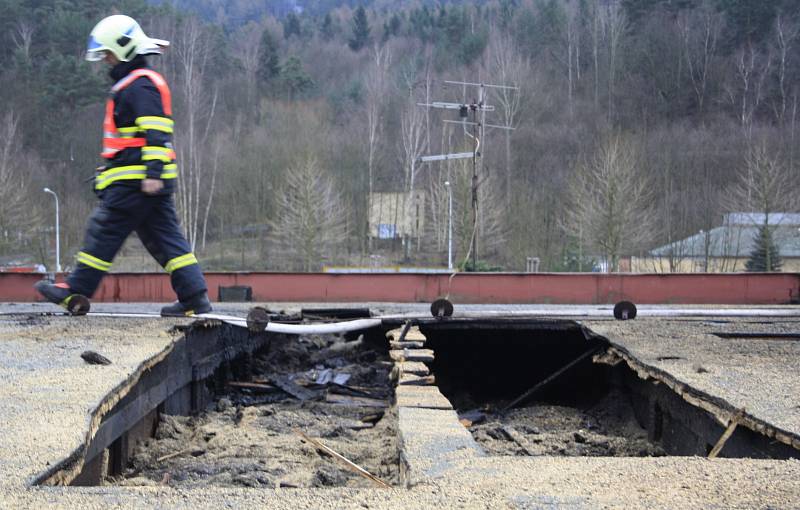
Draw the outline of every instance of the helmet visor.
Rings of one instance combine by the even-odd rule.
[[[88,61],[98,61],[102,60],[104,56],[104,52],[108,50],[108,48],[97,40],[94,35],[90,35],[87,47],[85,58]]]

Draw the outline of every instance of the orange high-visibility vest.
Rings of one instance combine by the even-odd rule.
[[[114,111],[115,107],[114,98],[115,94],[128,86],[137,79],[144,76],[151,80],[156,86],[161,96],[164,113],[167,117],[172,117],[171,100],[171,94],[165,79],[158,73],[149,69],[136,69],[119,81],[112,87],[110,95],[106,102],[106,108],[103,126],[104,131],[102,157],[109,159],[113,158],[119,151],[128,148],[144,147],[146,143],[145,137],[122,137],[117,129],[114,120]],[[174,150],[170,156],[175,159]]]

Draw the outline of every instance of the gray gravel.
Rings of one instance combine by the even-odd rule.
[[[372,508],[376,509],[415,508],[623,508],[627,509],[672,508],[690,509],[725,508],[800,508],[800,461],[758,461],[719,459],[712,461],[696,458],[625,459],[617,458],[517,458],[491,457],[465,460],[452,475],[433,484],[420,484],[411,489],[226,489],[178,490],[167,487],[149,488],[45,488],[0,491],[0,506],[11,508],[66,508],[87,509],[156,507],[189,509],[204,508],[309,508]]]
[[[112,321],[89,318],[4,316],[0,320],[0,414],[4,433],[0,434],[0,486],[24,486],[42,472],[66,458],[85,442],[89,427],[89,415],[114,388],[130,377],[142,363],[170,346],[174,337],[166,331],[171,324],[160,321],[120,319]],[[79,355],[86,350],[93,350],[112,360],[109,366],[87,364]]]
[[[26,487],[34,475],[66,457],[86,439],[88,414],[115,387],[124,381],[146,360],[165,350],[174,339],[166,332],[175,319],[34,318],[28,321],[6,316],[0,318],[0,414],[4,430],[0,437],[0,508],[126,508],[149,507],[176,508],[398,508],[565,508],[800,508],[800,462],[740,459],[658,458],[455,457],[442,477],[420,483],[411,489],[236,489],[210,488],[186,491],[166,486],[151,488],[84,488]],[[590,320],[583,324],[604,335],[648,365],[721,398],[793,433],[800,432],[797,363],[799,342],[768,340],[725,340],[708,334],[725,327],[733,331],[768,329],[797,332],[799,323],[788,319],[761,321],[742,319],[728,322],[648,319],[625,322]],[[108,366],[87,366],[79,356],[86,349],[96,350],[114,362]],[[427,312],[427,305],[380,305],[373,308],[377,313]],[[160,305],[97,305],[96,311],[156,311]],[[55,310],[49,305],[0,305],[0,313],[15,310]],[[245,312],[250,305],[218,305],[220,312]],[[469,310],[505,310],[497,305]],[[292,310],[292,305],[280,304],[275,309]]]
[[[713,333],[800,333],[800,319],[778,319],[762,320],[739,318],[716,320],[697,319],[673,320],[647,318],[621,322],[584,321],[584,325],[634,356],[641,363],[664,372],[677,381],[694,389],[722,400],[735,409],[746,409],[746,414],[800,438],[800,373],[797,368],[800,357],[800,339],[754,338],[721,338]]]

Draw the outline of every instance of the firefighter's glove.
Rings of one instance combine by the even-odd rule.
[[[141,189],[145,194],[152,195],[156,194],[163,189],[164,185],[163,181],[160,179],[153,179],[147,178],[142,180]]]

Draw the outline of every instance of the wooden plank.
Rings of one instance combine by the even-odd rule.
[[[193,446],[176,452],[161,456],[156,459],[156,462],[160,462],[183,455],[197,449],[197,448]]]
[[[403,361],[413,361],[427,363],[432,363],[434,360],[434,351],[430,349],[403,349]]]
[[[403,340],[408,341],[417,341],[426,342],[426,337],[420,331],[419,327],[415,326],[408,331]]]
[[[350,407],[368,407],[387,408],[389,404],[384,400],[362,397],[330,393],[326,395],[326,402],[337,405],[340,405]]]
[[[231,387],[249,389],[259,391],[276,391],[280,389],[273,385],[269,384],[254,382],[249,382],[231,381],[225,384]]]
[[[503,425],[500,429],[508,439],[516,444],[524,451],[526,455],[531,456],[543,455],[543,453],[532,449],[529,447],[526,438],[510,425]]]
[[[423,386],[404,385],[396,387],[396,401],[398,407],[406,407],[451,410],[452,406],[449,400],[442,395],[436,386]]]
[[[419,375],[403,373],[400,377],[398,385],[409,385],[426,386],[435,384],[435,376],[431,375],[419,376]]]
[[[342,463],[349,469],[366,478],[374,482],[379,486],[385,488],[391,488],[391,486],[382,480],[328,447],[319,441],[310,437],[298,430],[294,431],[308,442],[312,444],[316,447]]]
[[[390,349],[400,350],[405,349],[419,349],[424,348],[424,342],[416,341],[406,341],[402,342],[396,341],[390,341]]]
[[[732,435],[739,424],[739,420],[743,417],[745,410],[741,409],[736,414],[732,416],[728,426],[722,435],[708,455],[709,459],[715,459]]]
[[[230,342],[222,352],[215,351],[219,348],[219,331],[196,329],[187,334],[192,338],[188,342],[186,337],[177,340],[165,358],[145,372],[131,390],[105,414],[86,450],[84,461],[88,463],[126,433],[132,425],[137,423],[177,392],[181,392],[185,395],[191,394],[193,410],[204,408],[205,386],[203,379],[213,373],[222,361],[233,358],[245,352],[252,352],[269,341],[263,337],[251,337],[237,328],[233,328],[234,341]],[[177,403],[173,401],[170,407],[175,408]]]
[[[167,380],[150,389],[122,408],[114,410],[99,426],[86,452],[83,462],[89,462],[121,436],[133,425],[154,409],[169,396],[167,390]]]
[[[404,362],[398,364],[400,370],[400,374],[412,374],[422,376],[429,375],[430,371],[427,365],[421,362],[404,361]]]

